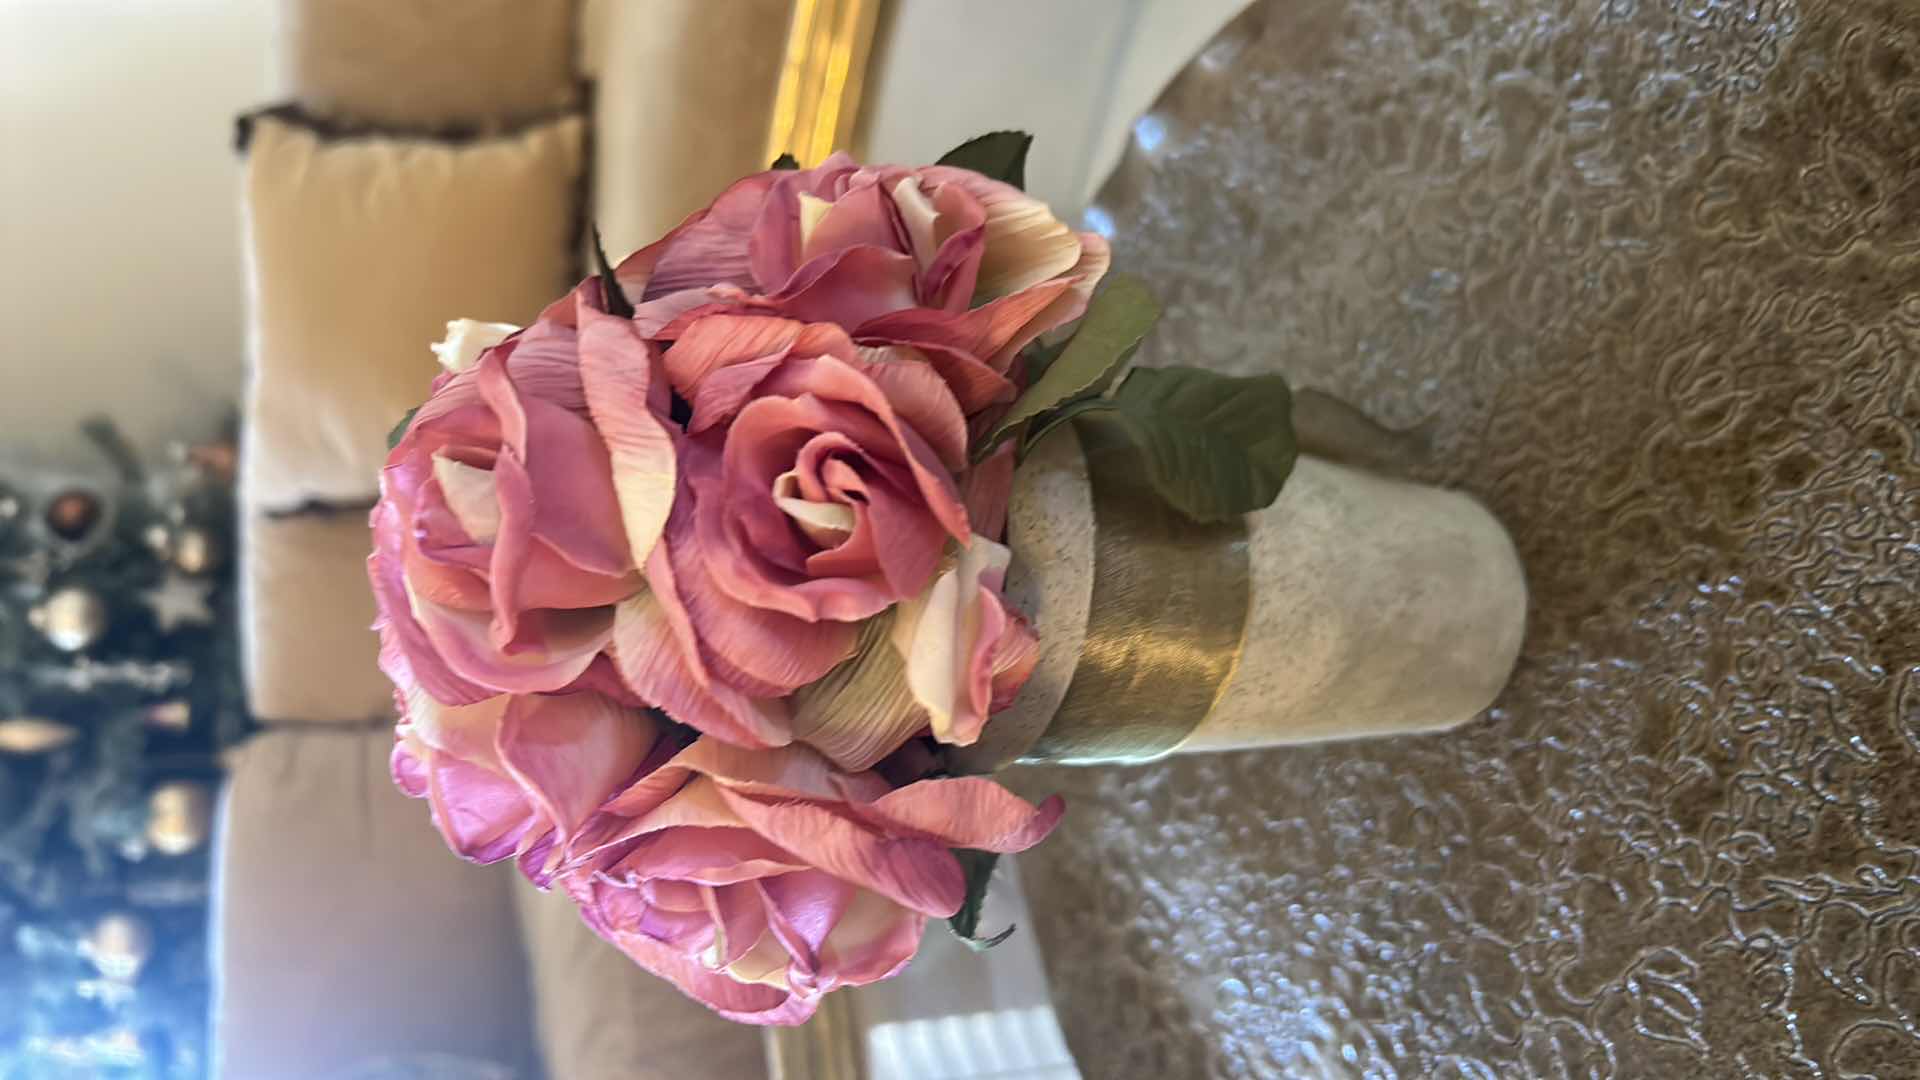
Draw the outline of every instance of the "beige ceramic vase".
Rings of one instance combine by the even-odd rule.
[[[1446,730],[1471,719],[1491,704],[1506,682],[1521,647],[1528,598],[1522,569],[1507,531],[1481,503],[1463,494],[1304,454],[1272,506],[1224,526],[1197,526],[1153,498],[1129,445],[1085,418],[1055,431],[1030,452],[1017,471],[1011,505],[1009,597],[1034,620],[1042,647],[1037,669],[1011,708],[995,716],[981,742],[956,756],[961,769],[987,770],[1017,761],[1086,764],[1144,761],[1171,754]]]

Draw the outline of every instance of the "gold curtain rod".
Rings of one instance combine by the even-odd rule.
[[[816,165],[837,149],[852,149],[864,82],[882,0],[795,0],[765,153],[768,161],[790,152],[804,168]]]

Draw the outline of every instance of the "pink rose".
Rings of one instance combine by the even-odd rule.
[[[1040,203],[1015,187],[954,167],[861,167],[839,153],[816,169],[761,173],[738,182],[660,242],[628,258],[617,271],[622,286],[640,305],[635,319],[648,335],[667,342],[683,336],[690,315],[723,311],[760,311],[802,321],[837,324],[862,346],[895,346],[901,355],[929,364],[948,382],[967,417],[1012,400],[1018,393],[1016,354],[1042,333],[1079,317],[1111,258],[1106,243],[1093,233],[1074,233]]]
[[[402,687],[418,686],[440,702],[471,705],[500,693],[551,692],[579,682],[611,640],[614,605],[643,589],[639,568],[664,526],[676,484],[666,385],[653,377],[658,355],[629,322],[598,310],[596,290],[582,290],[565,320],[546,319],[472,356],[472,323],[458,327],[462,340],[442,351],[453,370],[439,378],[389,458],[372,518],[375,544],[368,571],[381,608],[382,666]]]
[[[683,481],[663,537],[646,567],[650,591],[615,615],[612,655],[621,676],[640,696],[703,731],[746,745],[781,745],[793,738],[787,695],[820,679],[854,653],[861,622],[925,591],[949,551],[974,541],[959,476],[967,470],[966,422],[948,387],[930,367],[857,346],[838,327],[766,316],[718,313],[693,319],[664,358],[665,377],[692,408],[678,453]],[[893,746],[913,734],[910,727],[890,734]]]
[[[615,796],[571,843],[563,883],[592,927],[641,965],[732,1020],[768,1024],[799,1024],[812,1014],[826,992],[888,978],[915,954],[926,918],[951,916],[964,900],[965,882],[953,846],[1012,853],[1033,846],[1052,830],[1065,808],[1056,796],[1036,808],[987,779],[922,780],[896,789],[874,772],[843,773],[804,747],[751,751],[702,738]]]
[[[397,695],[402,711],[391,762],[395,782],[408,795],[429,801],[434,823],[455,853],[484,864],[517,855],[528,877],[543,884],[550,879],[554,861],[596,809],[637,775],[658,743],[661,727],[649,714],[588,691],[551,695],[498,696],[467,705],[443,705],[416,687]]]

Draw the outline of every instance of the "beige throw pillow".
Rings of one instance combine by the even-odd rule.
[[[537,126],[516,136],[457,143],[366,136],[327,141],[310,130],[268,114],[253,119],[245,177],[253,354],[243,483],[251,505],[270,509],[372,498],[391,427],[426,395],[438,367],[429,345],[442,337],[447,320],[462,317],[524,324],[573,283],[583,124],[576,116]]]
[[[510,1065],[524,1075],[532,1059],[527,981],[511,901],[512,863],[478,867],[454,857],[430,823],[428,805],[398,793],[389,776],[390,730],[263,732],[238,750],[224,799],[217,870],[214,1035],[220,1080],[327,1080],[369,1060],[441,1053]]]
[[[376,612],[365,569],[371,542],[366,511],[355,509],[275,518],[249,511],[241,518],[241,590],[245,670],[250,710],[263,721],[356,723],[393,715],[393,687],[378,667],[378,637],[370,628]]]
[[[280,0],[281,60],[285,83],[306,110],[348,123],[416,130],[473,129],[525,119],[574,104],[579,82],[573,68],[574,0]]]

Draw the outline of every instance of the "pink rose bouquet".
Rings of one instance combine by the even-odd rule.
[[[889,977],[911,960],[928,917],[949,918],[976,900],[961,862],[1026,849],[1044,838],[1064,812],[1057,797],[1034,807],[987,778],[949,776],[944,748],[971,745],[1018,693],[1039,655],[1034,629],[1003,595],[1009,491],[1019,448],[1071,414],[1104,407],[1145,426],[1167,417],[1106,388],[1154,313],[1134,286],[1094,292],[1109,267],[1105,241],[1070,229],[1018,186],[1024,137],[978,139],[934,168],[863,167],[839,154],[815,169],[775,169],[741,180],[658,242],[583,282],[526,328],[459,321],[436,350],[447,370],[397,432],[374,513],[369,575],[379,603],[382,665],[397,687],[396,784],[425,801],[451,849],[477,862],[514,858],[531,881],[566,892],[600,936],[725,1016],[756,1023],[800,1023],[829,991]]]

